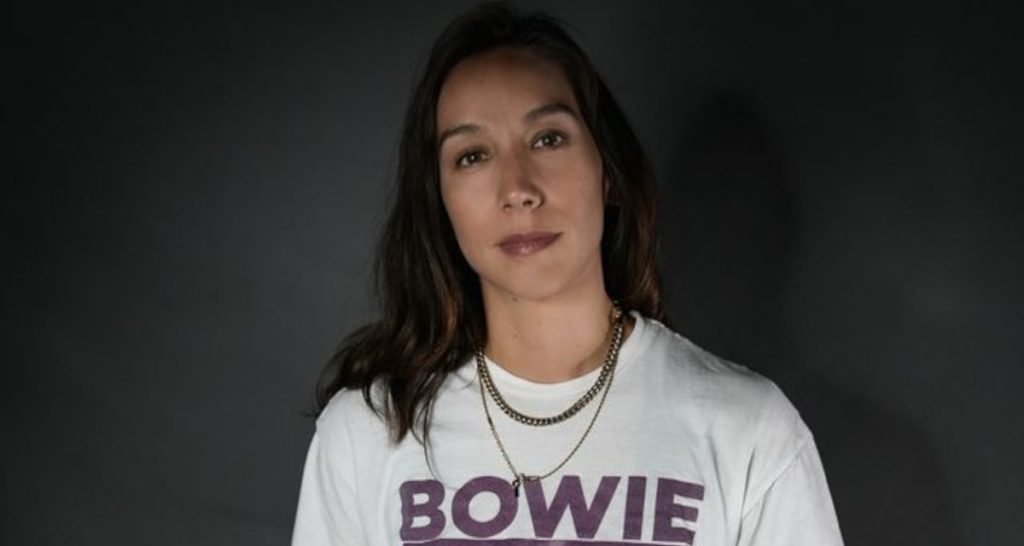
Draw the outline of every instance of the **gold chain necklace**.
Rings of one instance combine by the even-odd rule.
[[[620,347],[622,330],[621,325],[621,313],[616,306],[618,312],[616,334],[612,347],[609,351],[609,357],[606,362],[608,369],[607,380],[602,384],[604,388],[593,416],[579,439],[565,458],[553,468],[544,474],[536,475],[530,475],[520,472],[513,463],[495,426],[488,406],[483,377],[481,373],[479,382],[481,399],[485,414],[490,430],[500,452],[513,477],[510,483],[514,490],[514,494],[518,499],[520,486],[527,481],[539,481],[551,476],[565,466],[572,457],[576,454],[591,431],[602,409],[612,384],[618,353]],[[486,374],[486,368],[478,358],[478,371],[482,368]]]
[[[564,411],[556,415],[544,417],[533,416],[518,411],[511,407],[498,390],[491,377],[487,368],[482,350],[477,350],[475,355],[478,372],[482,387],[486,389],[495,403],[504,413],[517,422],[532,426],[549,426],[569,419],[589,404],[605,385],[609,378],[621,344],[625,323],[625,315],[617,304],[613,304],[613,317],[614,322],[611,346],[605,357],[600,374],[594,384],[580,398]]]

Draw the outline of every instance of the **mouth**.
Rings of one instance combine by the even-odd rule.
[[[512,256],[526,256],[540,251],[554,243],[561,235],[561,233],[539,231],[512,235],[501,240],[497,246],[506,254]]]

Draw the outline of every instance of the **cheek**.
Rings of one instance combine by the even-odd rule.
[[[579,224],[582,228],[583,236],[587,241],[586,246],[589,248],[599,248],[601,239],[603,234],[604,220],[604,208],[602,194],[599,188],[596,192],[591,189],[585,196],[581,196],[580,205],[577,211]]]
[[[598,238],[603,225],[604,205],[604,180],[600,161],[595,161],[589,156],[576,163],[570,178],[575,181],[570,199],[576,218],[576,222],[587,227],[589,231],[596,229]]]
[[[441,193],[444,206],[458,243],[464,255],[469,259],[469,252],[476,244],[478,239],[483,235],[482,224],[484,220],[479,206],[480,198],[465,190],[454,191],[450,188],[443,188]]]

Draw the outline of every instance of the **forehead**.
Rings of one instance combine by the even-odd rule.
[[[578,110],[573,91],[561,67],[553,62],[525,49],[500,48],[472,56],[460,62],[451,70],[442,87],[437,106],[438,128],[449,124],[503,116],[519,116],[538,105],[556,102],[568,105],[574,110]]]

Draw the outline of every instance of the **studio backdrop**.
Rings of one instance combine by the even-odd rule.
[[[313,430],[312,393],[317,376],[341,337],[373,317],[372,265],[374,246],[391,191],[402,112],[432,38],[470,2],[256,2],[25,4],[8,8],[4,126],[8,134],[3,205],[3,467],[0,542],[10,545],[281,545],[289,541],[304,454]],[[847,544],[958,546],[1019,543],[1023,447],[1024,217],[1021,209],[1021,32],[1007,10],[975,2],[578,2],[535,4],[568,22],[617,96],[652,158],[659,181],[662,273],[672,325],[697,344],[774,379],[815,433]]]

